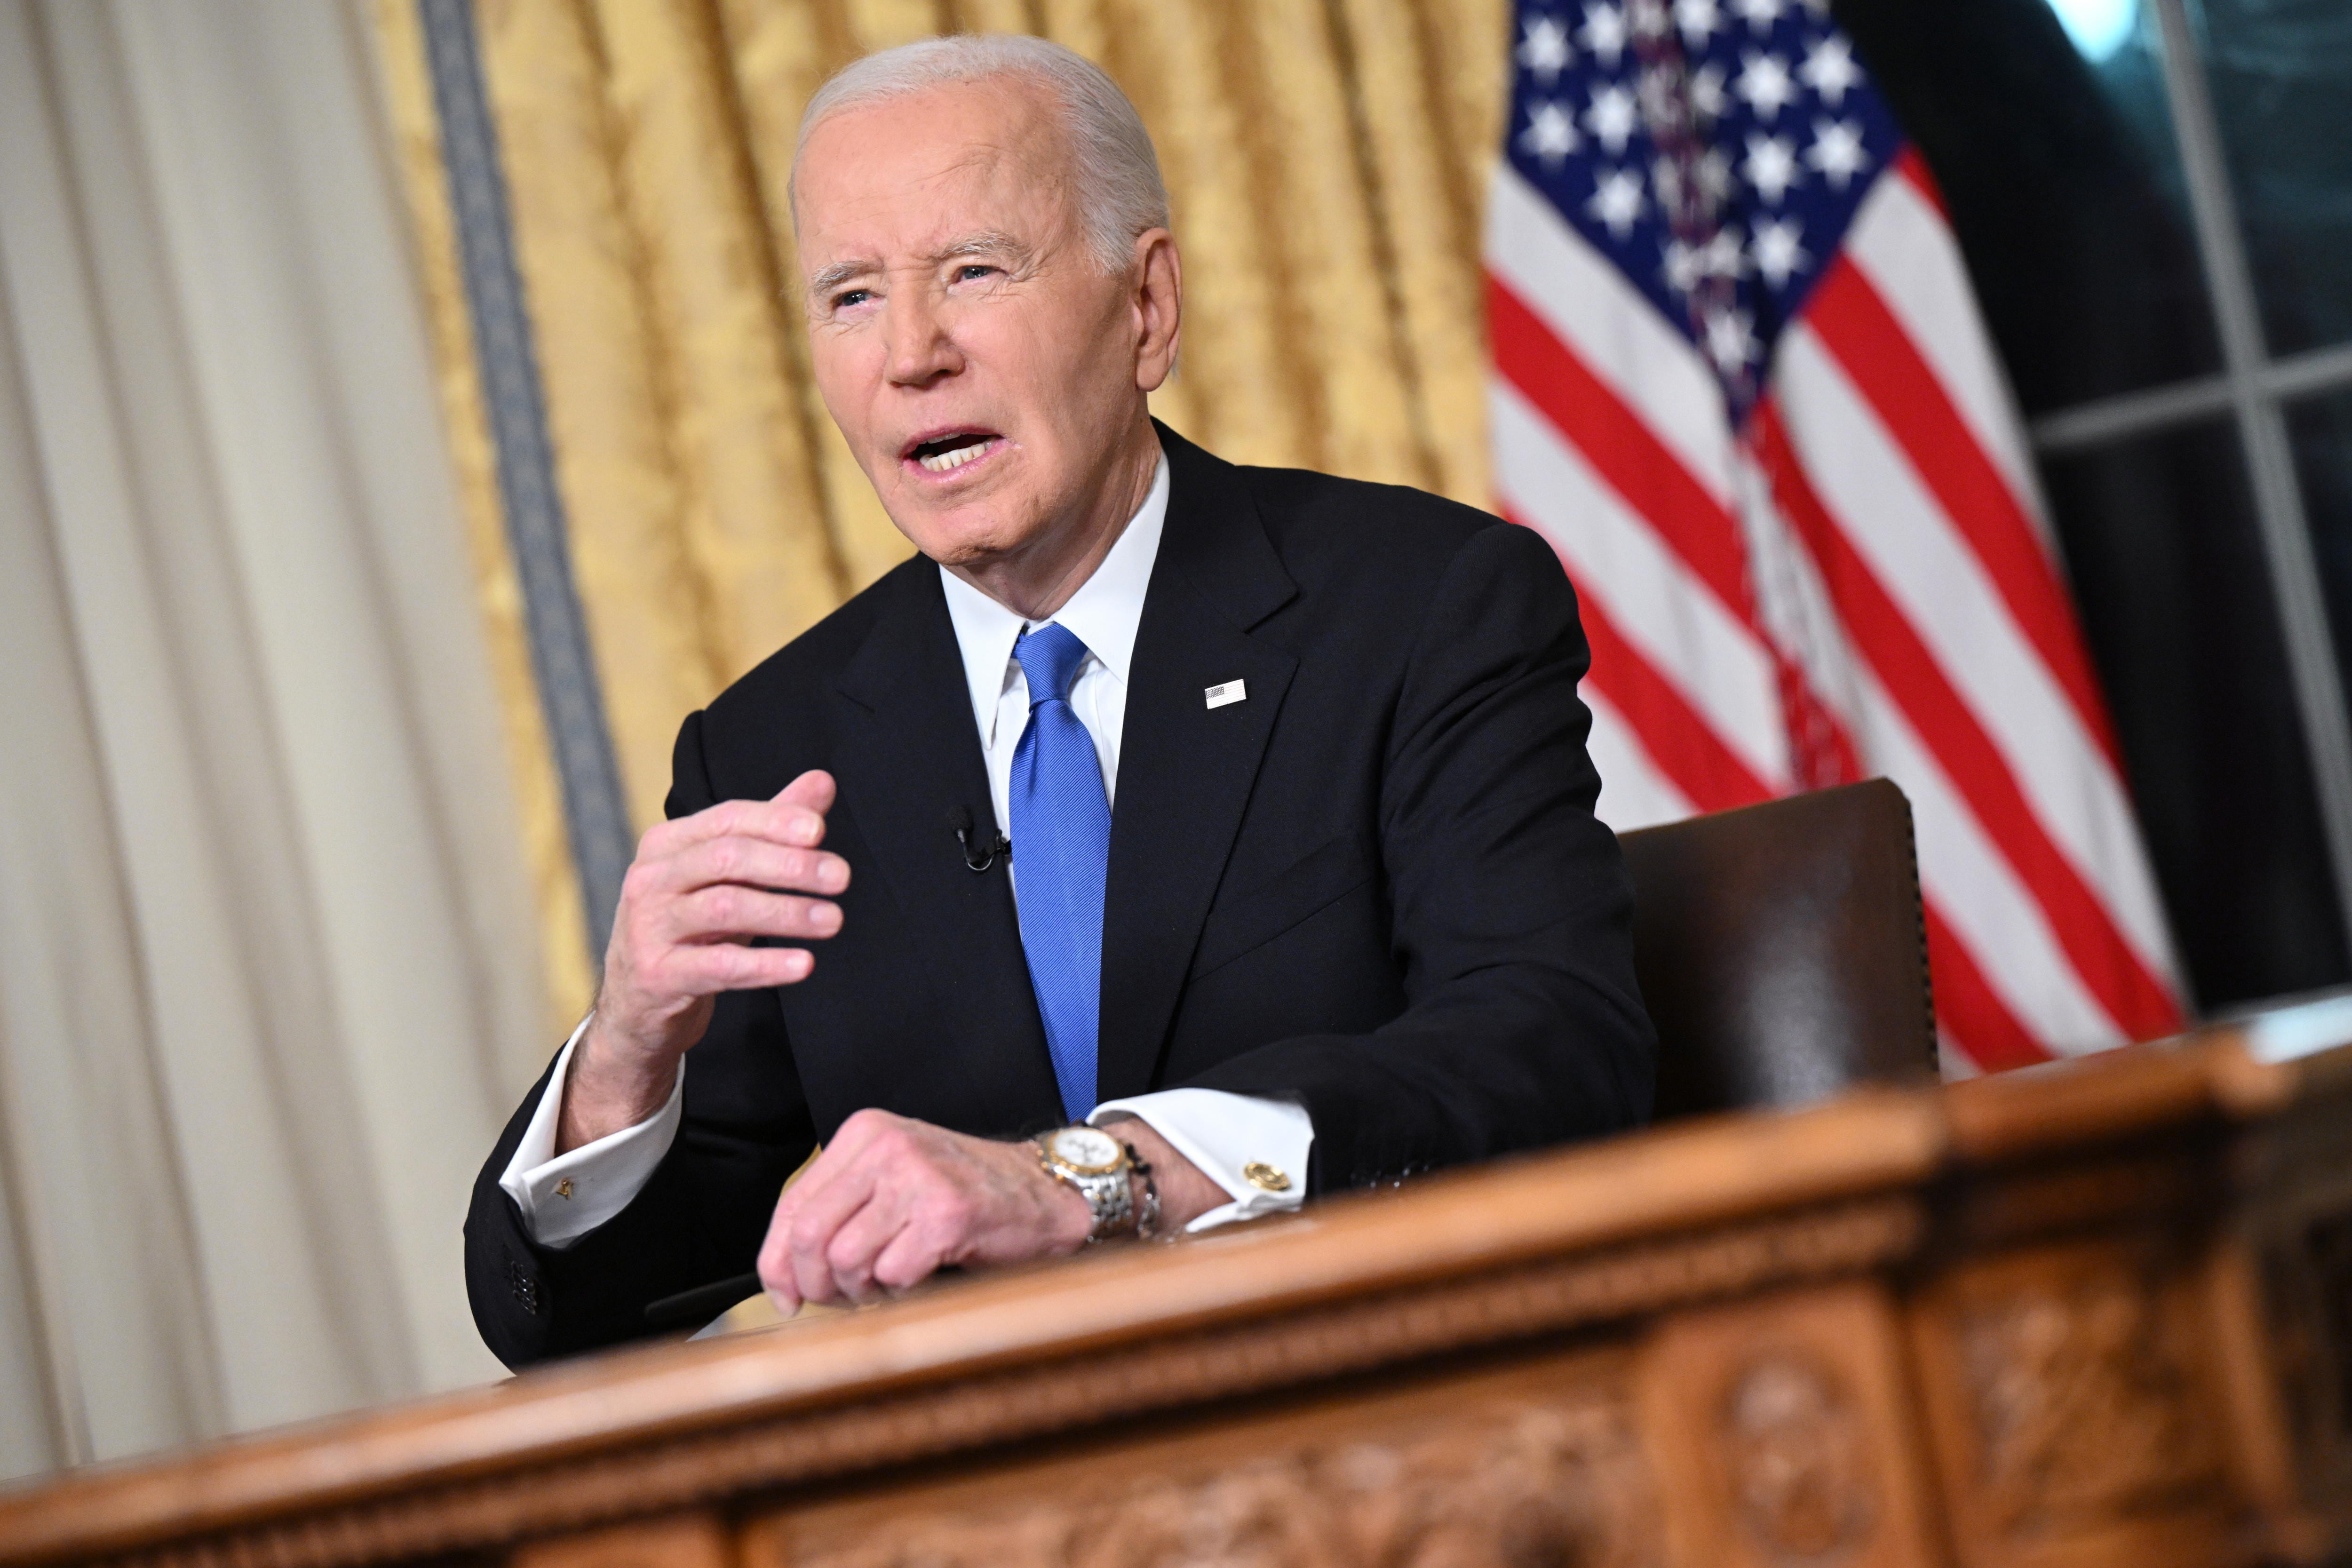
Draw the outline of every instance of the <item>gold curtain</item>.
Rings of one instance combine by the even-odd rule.
[[[1136,100],[1163,160],[1188,285],[1182,372],[1154,401],[1166,421],[1224,457],[1416,485],[1482,505],[1486,500],[1477,215],[1499,119],[1508,42],[1507,0],[478,0],[480,39],[582,595],[632,814],[640,828],[659,818],[674,732],[684,714],[908,553],[824,413],[808,373],[785,185],[801,108],[827,74],[865,52],[945,31],[1021,31],[1052,37],[1103,64]],[[373,0],[389,103],[419,240],[446,407],[539,888],[553,1005],[576,1016],[591,988],[580,906],[497,497],[414,0]]]

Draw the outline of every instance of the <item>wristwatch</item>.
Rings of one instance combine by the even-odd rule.
[[[1136,1219],[1130,1176],[1138,1165],[1125,1143],[1103,1131],[1090,1125],[1076,1124],[1041,1135],[1034,1142],[1043,1168],[1055,1179],[1076,1189],[1086,1200],[1094,1218],[1088,1243],[1132,1231]]]

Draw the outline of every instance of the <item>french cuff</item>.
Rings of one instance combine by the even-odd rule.
[[[1199,1215],[1185,1227],[1189,1233],[1297,1208],[1303,1201],[1308,1154],[1315,1136],[1311,1118],[1304,1108],[1290,1102],[1203,1089],[1176,1089],[1107,1102],[1097,1106],[1087,1120],[1098,1126],[1114,1112],[1127,1112],[1147,1122],[1165,1140],[1225,1191],[1234,1201]]]
[[[583,1019],[559,1054],[540,1102],[499,1184],[517,1204],[532,1241],[560,1251],[614,1217],[643,1190],[670,1149],[682,1118],[684,1058],[666,1105],[643,1121],[558,1156],[555,1146],[570,1060],[590,1019]]]

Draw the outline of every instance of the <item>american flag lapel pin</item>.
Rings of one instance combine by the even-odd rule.
[[[1204,689],[1206,709],[1213,710],[1246,700],[1245,682],[1240,679]]]

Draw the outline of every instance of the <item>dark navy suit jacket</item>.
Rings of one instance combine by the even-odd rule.
[[[1572,592],[1554,554],[1535,532],[1412,489],[1227,464],[1162,428],[1171,499],[1132,655],[1107,886],[1097,1080],[1103,1100],[1188,1085],[1298,1101],[1315,1124],[1310,1195],[1622,1129],[1647,1117],[1654,1047],[1630,959],[1630,886],[1613,836],[1592,814],[1598,788],[1578,686],[1590,660]],[[545,1084],[520,1107],[480,1174],[467,1227],[468,1289],[486,1342],[512,1366],[645,1335],[646,1303],[750,1269],[783,1179],[854,1110],[876,1106],[974,1134],[1019,1137],[1064,1120],[1003,867],[971,871],[953,832],[959,819],[992,832],[992,808],[961,659],[934,563],[919,556],[892,572],[686,720],[677,744],[670,815],[774,793],[814,766],[838,778],[827,843],[853,867],[843,926],[801,985],[721,996],[708,1034],[688,1057],[684,1124],[667,1160],[625,1211],[562,1252],[536,1247],[499,1182]],[[1246,700],[1209,709],[1204,689],[1238,679]]]

